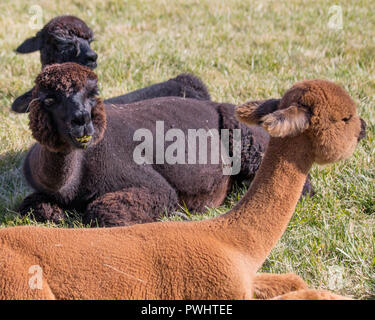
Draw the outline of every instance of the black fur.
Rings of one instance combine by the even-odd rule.
[[[23,54],[36,51],[40,51],[40,55],[42,67],[56,63],[73,62],[90,67],[92,69],[96,68],[97,53],[91,49],[90,44],[93,39],[93,31],[79,18],[72,16],[60,16],[53,19],[49,22],[34,36],[24,41],[15,51]],[[210,96],[206,87],[200,79],[190,74],[181,74],[175,78],[113,98],[106,100],[105,103],[114,104],[125,104],[147,99],[166,96],[176,96],[206,100],[210,100]],[[21,113],[29,112],[28,106],[31,100],[32,89],[13,100],[11,108],[14,112]]]
[[[191,74],[181,74],[175,78],[168,80],[168,81],[152,85],[142,89],[140,89],[124,95],[104,100],[105,104],[127,104],[152,98],[171,96],[200,99],[198,100],[210,100],[210,96],[206,86],[199,78]]]

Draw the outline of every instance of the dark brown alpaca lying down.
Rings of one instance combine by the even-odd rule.
[[[33,37],[26,39],[15,51],[24,54],[39,51],[41,60],[42,68],[50,64],[68,62],[74,62],[88,67],[92,69],[96,68],[97,64],[97,53],[89,46],[94,39],[93,31],[79,18],[72,16],[59,16],[50,21]],[[176,96],[206,100],[210,100],[210,96],[205,85],[200,79],[193,75],[189,74],[179,74],[181,75],[167,81],[152,85],[148,87],[131,92],[127,94],[105,100],[104,103],[125,104],[147,99],[166,96]],[[32,98],[32,89],[16,98],[12,105],[12,110],[19,113],[28,112],[28,106]]]
[[[201,212],[208,206],[213,207],[220,205],[228,194],[233,183],[252,179],[260,163],[269,138],[263,129],[241,125],[234,117],[234,106],[207,101],[169,97],[143,101],[129,105],[108,105],[105,109],[101,100],[97,98],[97,76],[88,68],[72,63],[47,66],[35,81],[34,99],[30,104],[30,126],[34,138],[38,141],[29,152],[24,163],[24,172],[27,180],[36,192],[26,198],[22,203],[19,210],[23,215],[31,211],[38,221],[48,220],[57,221],[64,217],[64,209],[74,209],[84,214],[84,222],[97,221],[100,226],[113,226],[156,221],[164,211],[171,212],[178,209],[178,204],[186,205],[190,210]],[[179,129],[187,136],[188,131],[194,129],[215,130],[240,128],[242,133],[240,149],[242,166],[238,175],[223,175],[223,164],[221,159],[217,164],[156,164],[156,147],[152,151],[152,164],[138,165],[133,158],[133,152],[140,143],[133,138],[135,131],[140,128],[149,130],[156,138],[156,121],[162,121],[166,131],[171,128]],[[163,141],[165,151],[172,143]],[[208,142],[208,160],[212,151]]]

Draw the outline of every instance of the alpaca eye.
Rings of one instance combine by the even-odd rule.
[[[51,106],[55,103],[55,99],[51,98],[47,98],[44,100],[44,104],[47,106]]]
[[[352,115],[349,116],[344,118],[341,120],[347,123],[352,117]]]

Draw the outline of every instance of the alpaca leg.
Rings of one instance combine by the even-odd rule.
[[[177,207],[178,200],[176,192],[170,187],[167,189],[161,187],[159,190],[142,187],[133,187],[114,192],[108,193],[98,198],[88,205],[84,218],[84,222],[96,226],[104,227],[123,226],[141,223],[146,223],[156,221],[165,210],[169,212]]]
[[[335,294],[329,291],[325,290],[320,290],[304,289],[306,290],[301,290],[287,293],[276,297],[272,299],[274,300],[352,300],[351,298]]]
[[[65,217],[63,209],[58,206],[50,197],[44,194],[36,192],[26,197],[19,206],[18,210],[22,216],[24,216],[31,212],[37,221],[40,222],[51,221],[57,223]]]
[[[299,276],[291,273],[287,274],[274,274],[260,273],[255,275],[254,282],[254,293],[256,299],[268,299],[285,294],[290,292],[309,288],[307,285]]]

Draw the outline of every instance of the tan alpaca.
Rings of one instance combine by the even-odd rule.
[[[284,232],[295,208],[307,174],[313,162],[328,163],[343,159],[351,155],[364,132],[353,101],[343,89],[332,83],[319,80],[297,83],[279,100],[257,104],[254,108],[248,105],[238,107],[237,116],[243,121],[263,125],[272,135],[266,155],[253,183],[247,193],[233,209],[218,218],[197,222],[176,222],[154,223],[107,229],[73,229],[22,227],[0,229],[0,298],[7,299],[252,299],[255,295],[259,298],[294,299],[331,299],[344,298],[325,291],[308,290],[306,284],[296,275],[278,275],[256,274],[271,250]]]

